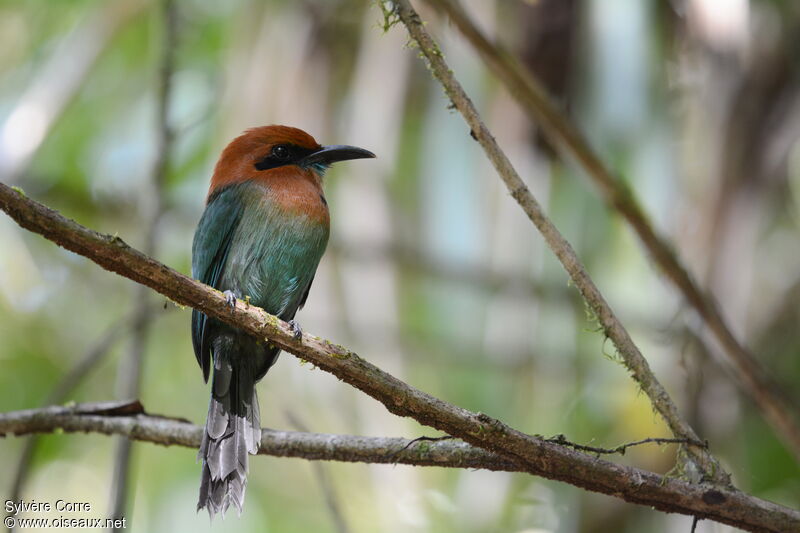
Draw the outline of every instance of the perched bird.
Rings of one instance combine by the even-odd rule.
[[[235,305],[236,298],[243,298],[290,323],[297,337],[302,335],[294,315],[305,303],[319,262],[327,244],[329,233],[329,211],[322,187],[322,177],[333,162],[376,156],[367,150],[350,146],[322,146],[301,129],[275,125],[250,129],[235,139],[224,149],[213,173],[205,209],[194,236],[192,251],[192,275],[198,280],[224,292],[230,304]],[[275,362],[280,350],[262,339],[258,339],[194,310],[191,327],[194,352],[207,383],[212,364],[214,368],[210,403],[198,459],[203,461],[198,510],[206,508],[212,518],[216,512],[225,512],[232,502],[241,512],[245,493],[249,454],[257,453],[261,437],[258,402],[255,385]]]

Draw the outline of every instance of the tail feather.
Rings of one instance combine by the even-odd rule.
[[[230,406],[226,405],[212,396],[209,407],[206,424],[206,432],[210,438],[216,440],[221,438],[225,433],[229,425],[229,420]]]
[[[242,435],[244,438],[244,445],[246,450],[253,455],[257,454],[261,441],[260,412],[256,390],[254,385],[251,385],[250,391],[245,390],[244,393],[253,399],[245,405],[246,409],[242,427]]]
[[[257,453],[261,437],[258,401],[255,389],[255,378],[249,369],[234,369],[228,361],[215,361],[212,392],[205,429],[198,456],[203,464],[198,509],[207,509],[211,518],[218,512],[224,513],[232,503],[241,514],[247,483],[248,455]]]
[[[254,388],[253,396],[253,400],[247,413],[247,422],[245,425],[245,441],[248,453],[256,455],[261,443],[260,418],[260,411],[256,393]]]

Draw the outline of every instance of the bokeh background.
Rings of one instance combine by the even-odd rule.
[[[1,0],[0,5],[0,173],[4,181],[86,225],[146,248],[151,221],[155,257],[188,274],[191,240],[217,155],[230,139],[250,126],[281,123],[302,127],[323,143],[354,144],[375,151],[379,159],[339,164],[325,178],[333,225],[331,242],[300,320],[306,331],[342,343],[412,385],[465,408],[490,414],[526,432],[604,446],[669,434],[592,322],[566,275],[496,176],[398,25],[385,33],[380,10],[367,0],[184,0],[177,3],[172,90],[166,113],[175,143],[163,154],[159,122],[160,67],[167,43],[163,5],[147,0]],[[627,181],[702,285],[712,291],[732,326],[795,401],[800,372],[800,3],[774,0],[528,0],[470,0],[462,3],[482,28],[521,56],[585,132],[606,163]],[[747,492],[791,506],[800,506],[800,470],[748,399],[708,353],[701,324],[651,264],[623,220],[604,206],[582,171],[553,157],[553,151],[456,30],[419,0],[416,4],[447,58],[525,180],[573,246],[685,415]],[[203,421],[209,392],[192,354],[188,313],[69,252],[24,231],[0,214],[0,410],[41,406],[72,368],[93,351],[100,356],[63,401],[102,401],[125,395],[132,353],[142,352],[140,398],[149,412]],[[692,521],[523,474],[328,463],[260,457],[252,459],[245,513],[216,520],[213,530],[291,532],[583,532],[688,531]],[[266,427],[383,436],[436,435],[325,374],[285,354],[260,385],[262,422]],[[200,469],[192,449],[134,444],[124,514],[135,531],[209,531],[208,516],[194,513]],[[20,496],[39,501],[89,501],[99,517],[110,512],[117,439],[104,436],[59,434],[40,438]],[[675,464],[674,446],[641,447],[613,460],[664,473]],[[0,491],[9,498],[25,440],[9,436],[0,440]],[[165,178],[157,188],[152,177],[159,154],[168,156]],[[703,522],[697,531],[722,532],[732,528]],[[132,318],[145,302],[146,326]]]

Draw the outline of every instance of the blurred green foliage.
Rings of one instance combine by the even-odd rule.
[[[305,330],[339,342],[424,391],[468,409],[485,412],[527,432],[607,447],[668,432],[622,367],[602,356],[614,350],[588,319],[574,288],[492,171],[398,26],[383,35],[381,12],[365,0],[237,0],[229,2],[178,1],[178,42],[169,119],[177,134],[163,196],[168,208],[158,227],[157,259],[188,273],[190,245],[216,155],[231,138],[249,126],[280,122],[304,128],[325,143],[350,143],[370,148],[380,156],[373,164],[335,168],[326,181],[334,222],[332,242],[301,320]],[[710,289],[739,333],[797,401],[800,376],[800,205],[797,131],[800,103],[796,47],[791,47],[800,19],[794,4],[743,0],[723,13],[711,3],[686,0],[683,11],[637,2],[571,1],[565,15],[553,1],[475,0],[464,3],[489,32],[518,53],[549,85],[615,172],[623,175],[703,285]],[[156,137],[156,89],[163,24],[158,2],[139,0],[3,1],[0,11],[0,169],[18,163],[18,171],[1,178],[81,223],[141,246]],[[754,407],[696,339],[702,327],[657,273],[624,223],[607,209],[575,166],[551,159],[530,123],[452,27],[425,8],[423,12],[454,69],[531,187],[572,244],[684,413],[746,491],[791,506],[800,505],[800,470]],[[341,514],[351,531],[576,532],[688,530],[692,522],[528,475],[326,463]],[[0,215],[0,410],[35,408],[94,343],[132,309],[133,284],[14,226]],[[199,475],[194,450],[136,444],[127,522],[142,531],[337,531],[311,465],[303,461],[260,457],[253,459],[245,513],[213,524],[194,512]],[[264,426],[291,430],[289,411],[313,431],[411,437],[436,433],[392,414],[336,379],[284,355],[260,386]],[[187,312],[155,297],[140,398],[148,411],[201,422],[209,394],[191,352]],[[53,434],[40,438],[24,499],[87,501],[105,517],[115,442],[106,436]],[[128,331],[68,399],[80,402],[115,398],[119,361],[129,353]],[[635,448],[613,460],[664,473],[674,466],[674,446]],[[0,486],[9,491],[24,439],[0,438]],[[46,120],[12,120],[22,109],[29,113],[60,98],[67,104]],[[82,58],[98,54],[73,91],[64,82]],[[741,175],[722,171],[735,154],[749,171]],[[37,82],[48,88],[43,101],[27,100]],[[34,146],[30,160],[19,156],[19,146]],[[761,107],[744,114],[742,102],[759,102]],[[774,65],[767,88],[762,65]],[[703,522],[697,531],[723,531]]]

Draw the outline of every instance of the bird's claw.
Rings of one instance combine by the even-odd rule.
[[[233,291],[229,290],[225,290],[223,293],[224,297],[225,295],[226,304],[232,308],[232,309],[236,307],[236,303],[237,297],[235,293]]]
[[[295,340],[302,340],[303,332],[300,325],[296,320],[293,319],[288,322],[288,324],[291,332]]]

